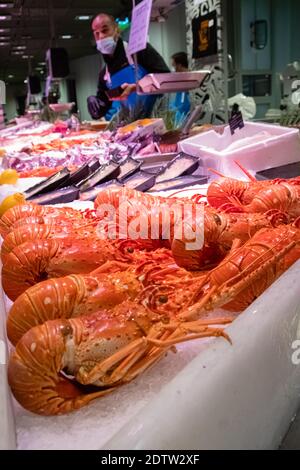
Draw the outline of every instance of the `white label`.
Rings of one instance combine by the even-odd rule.
[[[149,26],[151,15],[152,4],[152,0],[144,0],[133,9],[132,16],[132,21],[131,26],[128,46],[127,51],[129,55],[131,55],[146,48],[148,35]]]

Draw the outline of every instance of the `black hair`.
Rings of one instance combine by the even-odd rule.
[[[186,68],[188,68],[188,56],[186,52],[180,52],[173,54],[171,58],[173,59],[175,63],[181,65]]]

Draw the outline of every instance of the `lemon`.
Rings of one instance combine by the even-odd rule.
[[[9,209],[15,206],[20,204],[24,204],[26,201],[26,200],[23,194],[19,193],[15,193],[11,195],[10,195],[3,199],[2,203],[0,205],[0,217],[2,217],[5,212]]]
[[[18,180],[18,174],[16,170],[9,169],[4,171],[0,174],[0,184],[16,184]]]

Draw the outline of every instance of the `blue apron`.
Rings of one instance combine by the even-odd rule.
[[[119,110],[121,106],[125,106],[134,112],[134,109],[141,109],[142,117],[150,117],[153,107],[158,96],[154,95],[141,96],[136,93],[131,93],[127,100],[121,102],[119,101],[112,101],[112,105],[108,112],[107,112],[105,116],[106,120],[110,120]],[[135,65],[129,65],[124,68],[110,76],[110,80],[107,80],[107,87],[111,89],[118,87],[125,83],[131,84],[136,82]],[[142,67],[143,66],[138,65],[137,78],[139,80],[149,73]]]
[[[177,93],[176,93],[174,101],[171,103],[170,108],[172,110],[177,111],[181,113],[186,114],[190,111],[190,102],[189,93],[187,92],[179,92]]]

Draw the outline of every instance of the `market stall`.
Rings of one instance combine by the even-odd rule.
[[[274,75],[284,62],[296,59],[288,32],[297,38],[292,26],[285,29],[287,57],[278,57],[279,4],[272,13],[269,3],[234,6],[235,2],[187,0],[146,0],[129,2],[113,1],[109,15],[102,4],[70,5],[63,16],[61,6],[26,2],[29,14],[10,28],[2,29],[0,60],[6,64],[0,75],[9,86],[0,133],[0,414],[0,449],[107,450],[278,449],[299,408],[300,352],[300,197],[299,62],[289,65],[282,79],[282,90],[276,89]],[[2,22],[19,14],[15,5],[4,4]],[[39,18],[40,29],[35,50],[32,23]],[[297,6],[289,4],[290,17]],[[183,64],[175,64],[179,53]],[[37,51],[47,42],[47,50]]]
[[[155,449],[277,448],[297,410],[300,400],[298,386],[299,376],[294,345],[299,336],[299,260],[285,272],[241,314],[235,311],[233,323],[225,328],[232,344],[224,338],[204,338],[176,345],[177,354],[172,351],[130,383],[115,389],[113,393],[98,399],[84,408],[62,416],[40,416],[25,410],[12,398],[6,377],[5,351],[13,348],[6,340],[4,323],[12,304],[2,292],[1,314],[3,329],[1,333],[2,362],[1,371],[1,405],[5,418],[2,423],[1,447],[25,449],[125,449]],[[296,178],[299,158],[299,139],[297,131],[265,125],[255,133],[250,124],[241,132],[230,138],[226,130],[209,130],[179,143],[176,154],[161,154],[152,126],[150,135],[140,123],[115,135],[107,133],[87,135],[87,148],[84,134],[79,137],[82,141],[77,147],[75,135],[50,139],[45,148],[34,140],[29,151],[26,137],[27,160],[18,159],[17,153],[23,151],[23,145],[16,150],[6,146],[5,165],[20,170],[19,165],[28,165],[23,170],[29,172],[44,166],[43,156],[53,144],[62,153],[54,165],[54,176],[62,172],[57,169],[59,158],[64,168],[69,149],[85,155],[86,160],[74,160],[75,168],[71,168],[71,176],[98,156],[99,166],[94,172],[104,171],[114,163],[120,172],[126,163],[125,179],[119,178],[120,173],[107,173],[104,182],[92,173],[82,179],[92,177],[91,198],[82,198],[81,188],[72,202],[57,201],[60,207],[71,206],[77,209],[93,209],[95,199],[109,188],[143,189],[145,195],[190,197],[196,194],[199,201],[203,200],[209,186],[216,177],[214,171],[226,170],[226,176],[231,176],[231,172],[246,183],[249,178],[235,163],[235,159],[246,164],[251,176],[272,167],[271,153],[276,157],[277,176],[280,177],[281,165],[290,164],[296,173],[289,175]],[[39,182],[46,183],[46,191],[38,189],[35,195],[44,204],[54,204],[53,193],[62,190],[49,184],[46,174],[43,179],[20,178],[8,192],[22,192],[25,198]],[[213,310],[208,319],[232,318],[226,310]],[[128,170],[131,182],[135,178],[140,187],[128,185]],[[156,148],[156,153],[140,152],[150,144],[150,149]],[[90,145],[95,146],[92,153],[87,151]],[[288,153],[279,152],[284,147],[289,149]],[[186,152],[178,157],[179,150]],[[192,176],[196,181],[191,185]],[[260,159],[255,158],[260,151]]]

